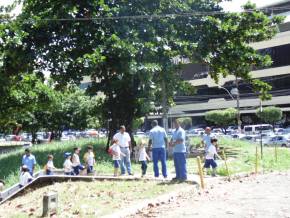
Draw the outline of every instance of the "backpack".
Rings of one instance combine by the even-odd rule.
[[[110,147],[107,152],[109,152],[107,153],[111,156],[113,156],[113,149]]]

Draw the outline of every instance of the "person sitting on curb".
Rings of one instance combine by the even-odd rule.
[[[81,149],[79,147],[75,147],[74,149],[74,153],[72,157],[72,164],[74,172],[75,175],[79,175],[80,173],[80,171],[82,171],[86,168],[81,164],[80,160],[79,155]]]
[[[64,170],[64,174],[67,175],[74,175],[73,169],[73,165],[71,161],[71,154],[70,152],[66,152],[64,155],[65,159],[65,161],[63,165]]]
[[[29,171],[29,168],[25,165],[24,164],[21,168],[20,181],[19,186],[22,187],[26,186],[29,183],[33,180],[33,177],[31,175]]]

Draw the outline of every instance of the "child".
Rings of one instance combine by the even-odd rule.
[[[216,148],[217,144],[217,139],[213,138],[211,139],[211,143],[207,150],[205,158],[206,159],[205,161],[204,168],[209,169],[211,166],[212,168],[212,176],[216,176],[216,171],[217,165],[214,158],[215,158],[215,156],[220,159],[221,159],[219,155],[218,156]]]
[[[64,155],[66,159],[63,165],[64,169],[64,174],[67,175],[74,175],[73,170],[73,165],[71,161],[71,154],[70,152],[66,152]]]
[[[20,185],[18,186],[22,187],[26,185],[31,182],[33,178],[29,172],[29,170],[27,166],[25,165],[24,164],[21,168],[20,181]]]
[[[139,153],[139,161],[141,164],[142,173],[142,177],[146,175],[147,167],[147,160],[150,161],[150,159],[146,152],[146,150],[145,146],[146,142],[143,139],[140,144]]]
[[[110,148],[112,151],[112,155],[114,163],[114,175],[115,177],[118,176],[118,172],[120,167],[121,155],[123,156],[127,156],[121,152],[120,147],[118,144],[118,140],[117,139],[113,139],[113,144]]]
[[[51,155],[48,155],[48,161],[45,168],[46,168],[46,175],[53,175],[53,170],[57,169],[54,167],[53,160],[53,155],[49,154]]]
[[[95,158],[93,157],[95,157],[93,152],[93,148],[92,146],[88,146],[87,148],[87,152],[85,153],[84,158],[87,168],[87,174],[93,173],[93,167],[95,163]]]
[[[80,162],[79,154],[81,149],[77,147],[74,148],[74,153],[72,157],[72,162],[74,173],[75,175],[79,175],[81,173],[79,172],[85,169],[85,168]]]

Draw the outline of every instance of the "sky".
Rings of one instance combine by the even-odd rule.
[[[226,2],[222,4],[222,5],[226,11],[241,11],[240,6],[246,3],[249,0],[233,0],[230,2]],[[273,2],[274,1],[275,3],[275,0],[252,0],[252,2],[257,4],[258,7],[262,5],[268,4]],[[10,4],[14,1],[12,0],[0,0],[0,5],[5,5]],[[17,10],[16,8],[16,13],[19,13],[20,9],[19,7]]]

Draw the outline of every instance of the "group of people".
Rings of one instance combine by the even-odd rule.
[[[139,147],[139,152],[138,157],[141,167],[142,176],[145,176],[147,171],[147,161],[151,160],[146,151],[147,144],[152,151],[153,171],[156,178],[160,176],[158,163],[161,162],[161,172],[163,177],[167,179],[168,173],[167,174],[166,153],[168,146],[173,147],[173,158],[176,176],[175,176],[174,180],[184,181],[187,180],[186,152],[186,147],[185,143],[186,137],[185,131],[181,126],[178,120],[174,121],[175,130],[170,141],[169,142],[165,129],[158,125],[158,121],[154,119],[149,135],[149,141],[141,140]],[[132,149],[130,136],[126,131],[126,127],[122,125],[119,132],[114,135],[112,140],[112,144],[109,149],[109,152],[112,156],[114,167],[114,176],[125,175],[127,170],[128,175],[133,175],[132,171],[130,158]],[[73,149],[73,153],[67,152],[64,154],[65,160],[63,164],[64,175],[77,175],[86,170],[87,175],[94,172],[95,157],[92,146],[88,146],[87,151],[83,157],[85,164],[83,165],[80,160],[80,148],[76,147]],[[217,153],[217,140],[211,136],[211,129],[207,127],[203,136],[202,140],[205,150],[205,161],[204,168],[207,169],[212,168],[212,175],[216,176],[216,169],[217,165],[215,159],[220,158]],[[35,156],[31,153],[30,149],[26,149],[25,154],[22,159],[22,163],[20,179],[20,186],[23,186],[32,181],[36,162]],[[49,154],[48,157],[47,163],[44,168],[46,175],[53,175],[53,171],[56,169],[53,162],[53,155]]]

